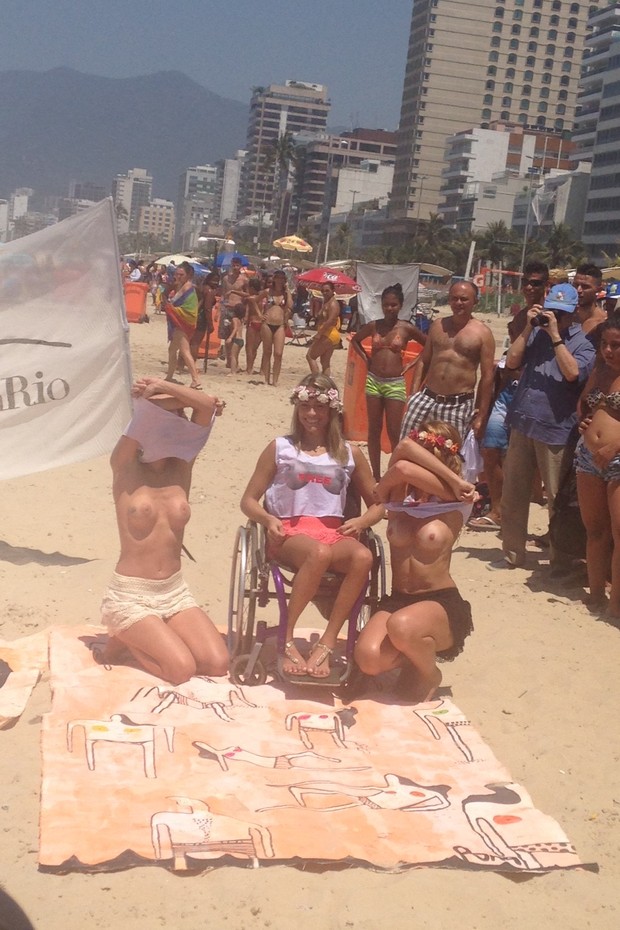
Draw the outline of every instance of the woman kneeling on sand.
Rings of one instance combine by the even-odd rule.
[[[222,676],[228,671],[228,653],[222,638],[209,618],[191,595],[181,575],[180,564],[184,530],[191,514],[188,500],[194,459],[207,441],[214,418],[224,407],[216,398],[158,378],[145,378],[135,383],[132,393],[136,400],[133,418],[112,453],[113,489],[122,552],[102,604],[102,621],[109,631],[108,645],[100,659],[104,662],[116,662],[127,649],[148,672],[176,685],[196,675]],[[184,416],[185,407],[192,409],[191,421]]]
[[[449,571],[453,546],[471,511],[474,489],[460,477],[459,433],[447,423],[434,421],[425,424],[399,443],[392,456],[388,470],[375,488],[376,498],[385,503],[389,522],[387,534],[391,554],[392,594],[381,599],[376,612],[361,632],[355,651],[355,658],[362,672],[372,675],[402,667],[399,691],[403,697],[416,702],[431,701],[442,679],[435,657],[452,660],[462,651],[465,639],[473,630],[470,606],[460,595]]]

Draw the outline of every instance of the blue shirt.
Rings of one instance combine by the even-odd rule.
[[[555,356],[555,350],[547,333],[537,328],[531,333],[524,353],[524,368],[513,400],[507,413],[506,424],[531,438],[549,445],[565,445],[572,428],[577,421],[576,407],[583,385],[594,365],[596,352],[592,344],[585,336],[580,325],[574,322],[564,333],[564,344],[578,364],[579,372],[577,380],[569,381],[563,376]]]

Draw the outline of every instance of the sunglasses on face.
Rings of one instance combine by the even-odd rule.
[[[546,282],[542,280],[538,279],[525,279],[523,282],[523,286],[529,286],[533,288],[541,288],[546,286]]]

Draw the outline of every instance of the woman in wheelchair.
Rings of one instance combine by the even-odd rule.
[[[266,533],[268,555],[296,569],[289,602],[285,654],[282,670],[285,675],[324,678],[330,674],[329,658],[335,647],[338,634],[368,578],[372,563],[372,554],[359,540],[360,533],[380,520],[384,513],[383,505],[374,502],[372,477],[369,466],[361,451],[343,440],[341,421],[341,404],[336,384],[324,374],[311,374],[300,382],[291,395],[294,410],[290,434],[273,440],[261,454],[241,502],[241,508],[247,517],[263,525]],[[294,628],[302,612],[317,592],[323,575],[329,571],[339,572],[344,576],[330,612],[326,628],[307,660],[302,657],[293,640]],[[344,520],[344,506],[349,482],[369,507],[362,516]]]
[[[450,573],[451,554],[458,536],[471,511],[474,495],[474,487],[460,478],[459,433],[445,422],[433,421],[425,424],[399,443],[392,456],[388,470],[376,486],[376,499],[385,502],[389,521],[387,535],[391,554],[392,594],[381,599],[376,612],[361,632],[355,648],[355,659],[361,671],[373,676],[397,668],[402,669],[399,687],[402,696],[417,703],[431,700],[442,680],[435,657],[452,660],[462,651],[465,638],[473,631],[470,604],[461,597]]]

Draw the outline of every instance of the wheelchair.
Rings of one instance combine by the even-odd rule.
[[[370,529],[366,530],[361,538],[373,554],[373,564],[367,581],[349,615],[345,641],[340,638],[332,657],[330,675],[324,678],[286,675],[281,670],[281,658],[284,654],[288,613],[287,599],[294,577],[294,570],[268,558],[266,551],[265,531],[262,525],[249,521],[237,530],[230,578],[228,620],[228,646],[231,657],[230,676],[233,683],[252,686],[264,684],[269,673],[279,680],[309,686],[338,687],[345,684],[352,670],[353,652],[357,635],[375,610],[379,599],[385,594],[386,576],[384,549],[381,538]],[[326,573],[312,602],[326,619],[342,577],[335,573]],[[270,625],[263,613],[275,604],[278,616],[277,623]]]

